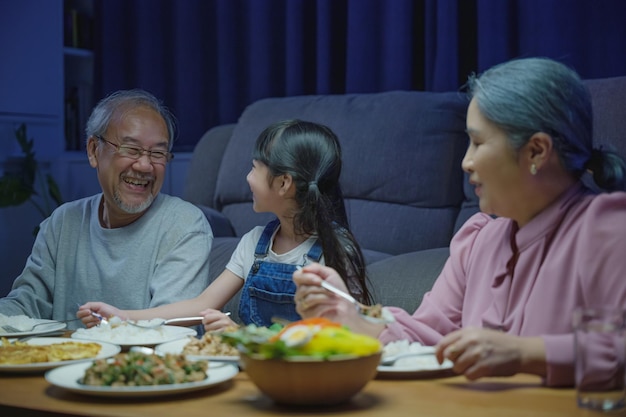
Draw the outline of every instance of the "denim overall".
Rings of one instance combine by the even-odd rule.
[[[258,326],[271,326],[273,317],[277,317],[292,321],[301,320],[295,309],[294,295],[296,290],[296,286],[292,279],[292,275],[298,265],[277,263],[264,261],[267,257],[271,244],[271,238],[280,223],[277,218],[266,226],[257,244],[255,252],[255,260],[242,289],[239,306],[239,317],[245,325],[252,323]],[[314,244],[304,258],[302,265],[306,264],[308,258],[318,263],[322,256],[322,247],[317,239]]]

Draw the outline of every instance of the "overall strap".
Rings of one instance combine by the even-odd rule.
[[[305,256],[315,262],[319,262],[323,254],[321,243],[320,242],[318,238]]]
[[[255,251],[255,258],[262,258],[266,257],[270,249],[272,236],[280,224],[279,219],[275,219],[267,224],[261,236],[258,241]]]

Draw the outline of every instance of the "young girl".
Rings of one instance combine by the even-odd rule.
[[[88,302],[80,307],[77,315],[88,328],[99,322],[89,313],[96,312],[106,317],[115,316],[133,320],[156,318],[170,318],[202,315],[205,330],[212,331],[236,324],[219,310],[242,288],[239,315],[244,324],[253,323],[260,326],[270,326],[273,316],[292,321],[300,319],[296,311],[293,297],[296,289],[291,277],[297,267],[317,262],[334,267],[346,280],[346,286],[355,298],[366,304],[371,303],[371,296],[366,285],[365,263],[359,246],[349,229],[339,179],[341,171],[341,149],[336,135],[326,126],[298,120],[289,120],[274,124],[263,131],[257,140],[253,155],[252,168],[247,177],[253,196],[253,208],[255,212],[271,212],[278,217],[264,227],[259,225],[243,236],[224,271],[196,298],[144,310],[121,310],[102,302]]]

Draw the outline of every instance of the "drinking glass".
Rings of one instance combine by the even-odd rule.
[[[579,407],[606,411],[618,409],[625,405],[626,395],[625,363],[626,349],[626,311],[622,309],[600,308],[591,308],[585,309],[579,308],[574,312],[573,323],[575,335],[575,372],[577,400]]]

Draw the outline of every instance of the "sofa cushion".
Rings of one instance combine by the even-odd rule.
[[[391,254],[396,254],[448,245],[455,228],[455,222],[464,198],[463,187],[464,179],[460,164],[467,144],[467,138],[464,132],[467,100],[460,92],[442,93],[396,91],[384,93],[273,98],[260,100],[247,107],[238,121],[224,154],[217,180],[214,206],[230,219],[236,234],[240,236],[258,224],[264,224],[270,217],[253,213],[250,190],[245,179],[251,165],[251,155],[255,140],[265,127],[280,120],[295,118],[325,124],[337,134],[343,147],[344,166],[341,180],[351,227],[357,239],[364,248]]]
[[[449,249],[445,247],[402,254],[368,265],[367,270],[375,301],[384,305],[400,307],[411,313],[419,306],[425,293],[429,291],[440,273],[449,255]]]

